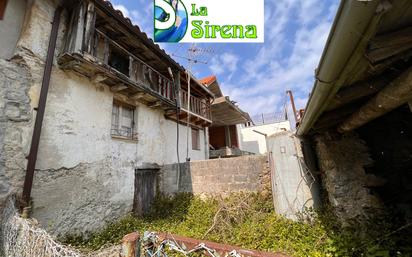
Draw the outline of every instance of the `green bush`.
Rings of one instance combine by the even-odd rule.
[[[278,252],[296,256],[393,256],[392,252],[383,249],[393,249],[393,242],[389,240],[371,240],[359,235],[356,230],[347,229],[342,230],[335,217],[327,210],[320,213],[316,213],[310,210],[302,215],[302,221],[295,222],[276,214],[273,209],[271,199],[263,199],[257,194],[241,193],[222,198],[211,198],[203,200],[190,194],[179,194],[173,197],[158,196],[153,203],[151,212],[147,216],[139,218],[129,215],[116,222],[107,225],[107,227],[99,232],[91,234],[84,238],[76,236],[67,237],[64,241],[69,244],[87,250],[96,250],[106,244],[118,243],[123,236],[134,231],[155,231],[168,232],[180,235],[235,245],[250,249]]]

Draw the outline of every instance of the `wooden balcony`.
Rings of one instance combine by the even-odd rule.
[[[58,63],[62,69],[75,71],[89,77],[93,82],[107,85],[115,95],[119,95],[128,101],[137,101],[145,104],[150,107],[164,109],[166,118],[177,120],[176,105],[181,106],[180,113],[180,118],[190,116],[190,125],[194,126],[203,127],[211,125],[211,115],[209,98],[202,98],[190,95],[190,110],[187,110],[187,92],[180,89],[180,71],[174,71],[174,82],[171,77],[163,74],[126,49],[101,31],[96,29],[91,40],[89,46],[84,46],[82,53],[76,52],[73,53],[67,52],[60,56]],[[180,100],[180,105],[176,100]],[[176,97],[177,93],[180,97]]]
[[[188,112],[188,93],[184,90],[180,90],[180,112],[178,116],[176,111],[171,111],[167,112],[165,116],[170,119],[177,120],[182,124],[186,124],[189,119],[190,126],[201,127],[209,126],[212,124],[211,115],[211,105],[209,99],[201,99],[196,97],[192,95],[190,97],[190,109]]]

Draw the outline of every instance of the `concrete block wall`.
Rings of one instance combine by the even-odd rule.
[[[166,165],[160,170],[160,183],[159,188],[161,192],[168,194],[172,194],[180,192],[191,192],[195,194],[216,195],[232,192],[239,192],[243,191],[252,192],[257,192],[270,190],[270,170],[268,166],[267,157],[264,155],[259,155],[255,156],[243,156],[239,157],[198,161],[194,161],[180,164],[180,175],[176,164]]]

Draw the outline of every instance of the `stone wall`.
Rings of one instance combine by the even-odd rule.
[[[24,178],[24,172],[26,161],[25,157],[28,152],[27,143],[30,133],[30,129],[32,122],[32,111],[30,105],[30,99],[28,93],[30,85],[29,81],[30,77],[25,66],[18,65],[18,64],[0,59],[0,206],[2,206],[7,196],[17,191],[22,189]]]
[[[326,133],[316,137],[316,147],[324,188],[326,189],[329,201],[334,208],[337,215],[343,223],[345,225],[354,220],[361,221],[373,214],[375,215],[382,210],[382,204],[377,196],[370,194],[370,190],[367,187],[371,180],[377,179],[371,174],[366,174],[364,167],[370,165],[372,161],[369,155],[365,142],[360,139],[357,134],[353,133],[342,135]]]
[[[254,192],[261,192],[270,195],[270,170],[268,166],[267,157],[262,154],[257,156],[246,156],[231,158],[227,158],[199,161],[192,161],[188,163],[184,163],[180,165],[180,175],[178,175],[177,164],[169,165],[165,165],[160,172],[160,183],[159,188],[161,192],[168,194],[173,194],[179,192],[191,192],[195,194],[216,195],[232,192],[239,192],[243,191]]]

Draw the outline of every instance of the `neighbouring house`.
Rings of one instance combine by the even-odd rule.
[[[239,156],[250,153],[241,150],[243,150],[240,145],[238,126],[240,124],[251,122],[249,114],[241,110],[236,104],[236,103],[230,100],[229,96],[224,96],[222,92],[216,76],[210,76],[202,79],[199,81],[203,84],[214,94],[215,98],[211,105],[212,121],[212,125],[209,129],[210,158],[231,157]]]
[[[409,226],[412,218],[412,115],[411,111],[412,87],[412,2],[407,0],[398,1],[342,1],[340,6],[316,73],[316,80],[297,133],[303,140],[303,149],[308,167],[320,176],[326,196],[338,216],[344,225],[357,224],[370,225],[369,221],[380,217],[388,210],[399,215],[391,218],[388,222],[396,221],[404,233],[410,237],[412,232]],[[402,223],[409,225],[402,227]],[[409,252],[411,243],[409,239]]]
[[[203,160],[208,158],[208,128],[212,123],[210,104],[214,98],[213,93],[192,76],[188,76],[184,68],[177,63],[107,1],[101,0],[80,1],[24,0],[7,1],[3,18],[0,22],[0,97],[0,198],[2,203],[11,194],[21,194],[24,185],[26,194],[30,184],[29,170],[35,171],[31,192],[33,216],[38,219],[41,225],[57,235],[95,230],[103,226],[105,222],[113,220],[133,210],[138,213],[147,208],[143,203],[149,202],[153,195],[149,190],[143,190],[139,185],[153,184],[154,175],[149,182],[141,184],[142,174],[158,170],[162,166],[186,160]],[[187,107],[188,93],[188,77],[191,85],[190,108]]]
[[[252,122],[250,122],[238,125],[240,147],[242,150],[256,154],[266,154],[267,152],[266,136],[270,136],[270,135],[284,131],[291,131],[291,127],[290,122],[288,118],[287,112],[278,112],[276,113],[271,113],[256,115],[251,118]]]

